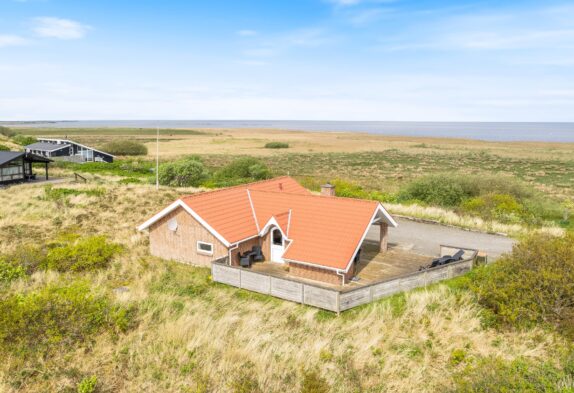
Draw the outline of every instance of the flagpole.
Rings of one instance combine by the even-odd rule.
[[[159,190],[159,127],[157,127],[156,144],[156,190]]]

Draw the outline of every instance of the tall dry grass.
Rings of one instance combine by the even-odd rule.
[[[416,391],[427,392],[444,390],[452,385],[451,374],[477,357],[493,355],[511,359],[521,356],[539,360],[551,359],[558,340],[554,335],[539,331],[499,333],[481,326],[480,310],[468,294],[454,291],[443,285],[408,293],[336,316],[316,309],[255,294],[210,282],[208,270],[161,260],[148,255],[146,234],[135,231],[136,226],[182,193],[194,191],[162,188],[159,192],[148,186],[124,186],[103,184],[64,184],[56,186],[84,190],[100,187],[106,191],[102,196],[75,195],[62,201],[45,200],[43,186],[24,185],[0,191],[0,253],[10,252],[27,242],[41,243],[63,233],[104,234],[127,248],[107,270],[81,275],[90,281],[96,290],[108,293],[119,303],[137,305],[137,327],[118,337],[104,333],[94,341],[45,360],[22,387],[14,388],[13,359],[6,355],[0,363],[0,391],[35,392],[73,390],[82,376],[96,375],[101,392],[223,392],[232,391],[233,382],[244,374],[253,377],[263,392],[289,392],[298,390],[303,369],[315,368],[328,380],[333,392],[385,391],[408,392]],[[65,275],[52,272],[37,272],[27,281],[17,281],[7,290],[17,292],[63,279]],[[451,355],[454,350],[463,350],[467,356],[461,364],[452,364]],[[128,291],[113,291],[119,287],[127,287]]]

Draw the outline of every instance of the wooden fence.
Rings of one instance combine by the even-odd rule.
[[[476,250],[465,249],[464,260],[426,270],[412,273],[357,288],[340,290],[323,287],[319,284],[315,285],[293,279],[280,278],[269,274],[250,271],[246,269],[227,265],[224,260],[212,262],[212,277],[214,281],[291,301],[313,306],[338,313],[376,300],[397,293],[432,284],[443,280],[461,275],[471,270],[477,254]],[[460,249],[455,247],[441,246],[441,256],[451,252],[451,249]]]

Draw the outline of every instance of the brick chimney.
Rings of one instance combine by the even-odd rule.
[[[335,196],[336,192],[335,191],[335,186],[327,182],[326,184],[322,185],[321,186],[321,195],[326,196]]]

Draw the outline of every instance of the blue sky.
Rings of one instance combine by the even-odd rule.
[[[533,1],[473,1],[341,0],[235,1],[0,0],[0,120],[75,119],[268,119],[456,121],[574,121],[574,6],[573,2]]]

